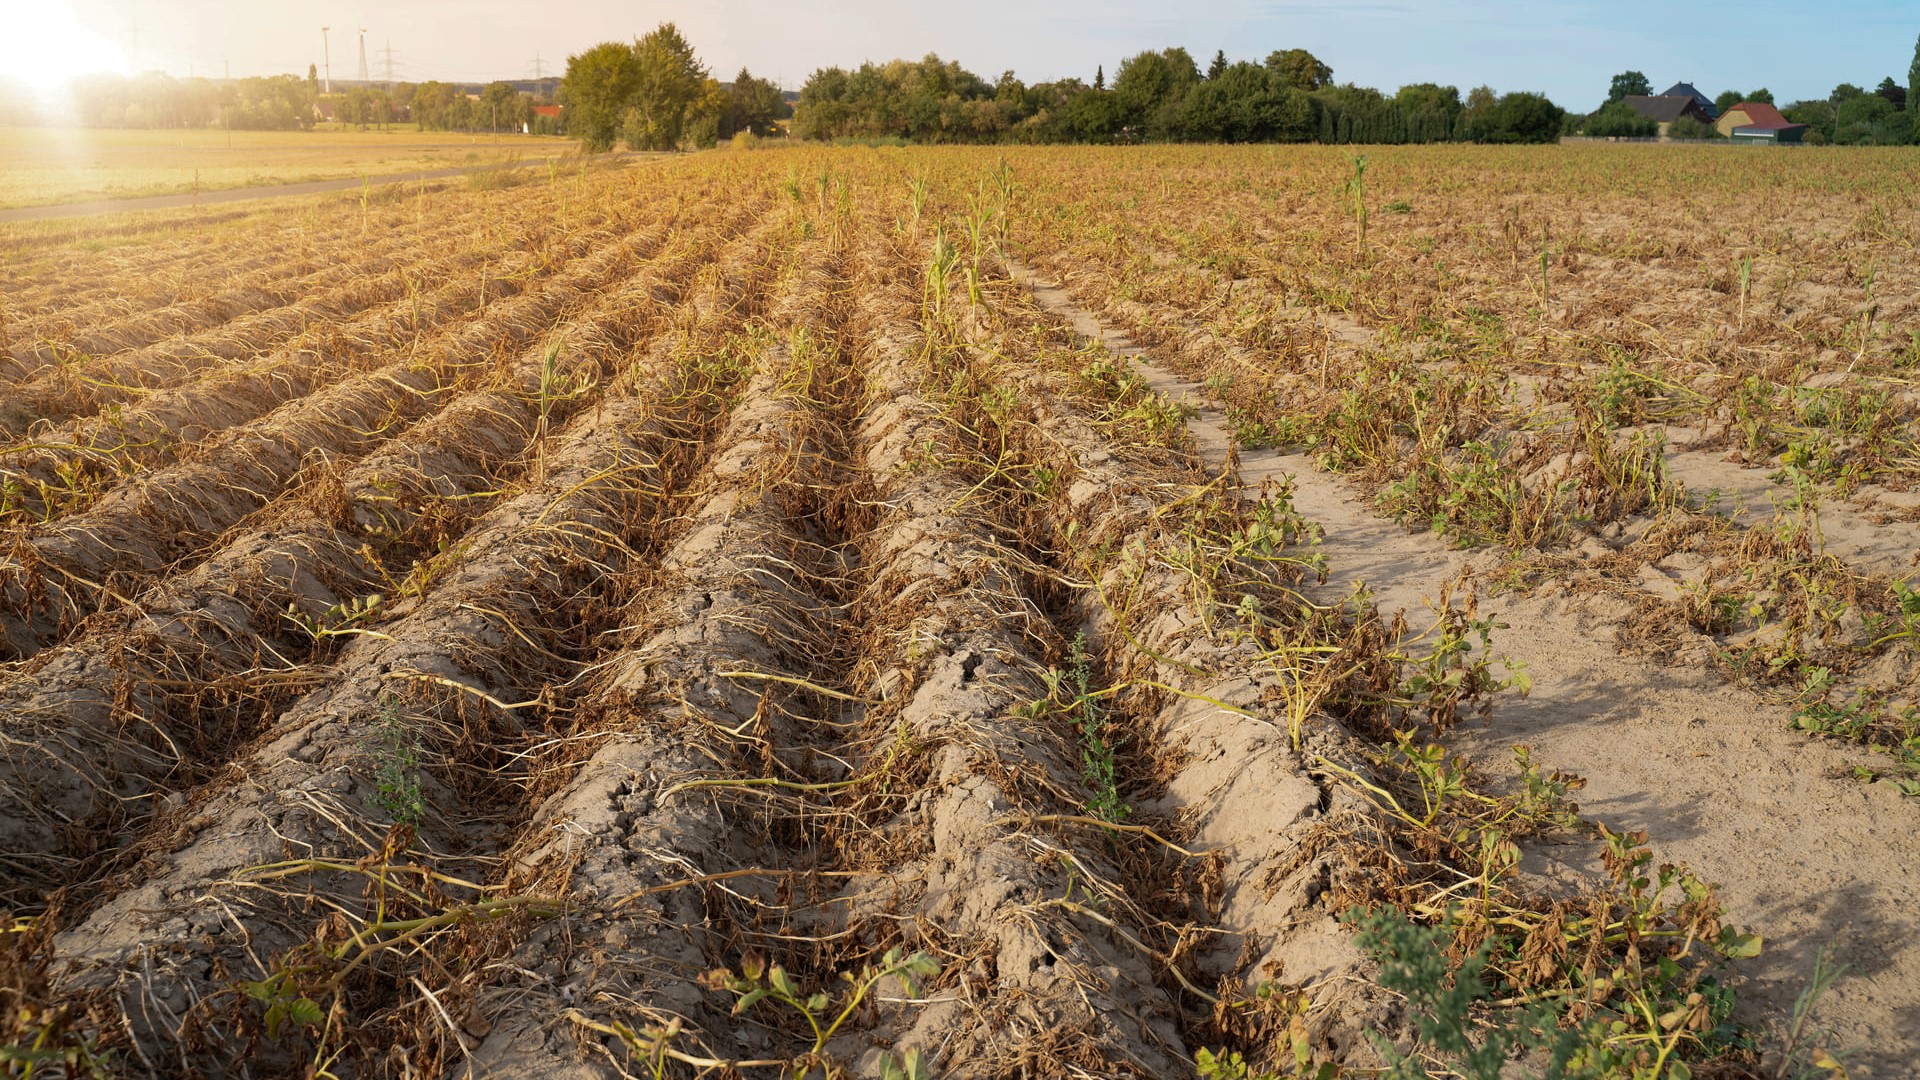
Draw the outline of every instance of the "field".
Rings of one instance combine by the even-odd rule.
[[[200,191],[207,191],[460,167],[569,154],[575,146],[570,140],[512,134],[425,132],[393,130],[292,132],[25,128],[0,128],[0,209],[81,201],[192,193],[197,179]]]
[[[0,962],[0,1061],[80,1072],[186,1075],[1368,1076],[1399,1060],[1452,1076],[1563,1051],[1592,1076],[1809,1076],[1898,1076],[1920,1053],[1920,859],[1920,564],[1920,229],[1910,153],[1594,147],[1376,149],[1361,162],[1335,148],[757,151],[554,172],[504,191],[456,183],[0,230],[5,447],[0,448],[0,907],[14,912]]]

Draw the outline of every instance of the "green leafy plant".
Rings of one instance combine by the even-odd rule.
[[[1453,937],[1447,929],[1419,927],[1389,907],[1367,913],[1354,908],[1346,917],[1358,930],[1357,941],[1380,965],[1379,984],[1405,997],[1419,1038],[1418,1046],[1444,1061],[1451,1074],[1476,1080],[1501,1080],[1510,1060],[1522,1053],[1545,1054],[1545,1065],[1537,1075],[1544,1080],[1597,1074],[1574,1068],[1573,1059],[1582,1042],[1596,1039],[1595,1032],[1576,1027],[1562,1030],[1550,1007],[1540,1003],[1503,1016],[1497,1024],[1476,1025],[1473,1009],[1492,995],[1484,977],[1493,945],[1485,942],[1454,970],[1448,959]],[[1384,1076],[1397,1080],[1420,1080],[1432,1076],[1417,1053],[1402,1053],[1383,1034],[1369,1031],[1369,1037],[1381,1058],[1390,1064]]]
[[[376,804],[391,816],[396,824],[410,826],[419,824],[424,817],[426,808],[418,769],[421,750],[418,730],[403,717],[397,699],[389,697],[382,704],[379,742],[376,753]]]
[[[1111,734],[1111,720],[1093,680],[1091,659],[1087,653],[1085,635],[1082,631],[1070,642],[1066,668],[1051,668],[1042,675],[1049,695],[1027,707],[1029,716],[1042,716],[1052,712],[1072,722],[1080,741],[1083,778],[1092,793],[1086,808],[1089,815],[1110,822],[1120,822],[1131,812],[1118,792],[1115,748]]]
[[[1359,245],[1364,249],[1367,240],[1368,224],[1368,214],[1365,198],[1364,176],[1369,162],[1368,156],[1358,155],[1351,159],[1353,171],[1351,176],[1344,186],[1343,192],[1349,200],[1350,210],[1356,221],[1358,230]]]
[[[324,614],[316,618],[301,611],[297,603],[289,603],[284,618],[304,632],[317,643],[330,638],[365,635],[384,639],[388,636],[356,625],[377,618],[383,601],[381,594],[375,593],[364,597],[351,597],[344,601],[330,606]]]
[[[284,1032],[319,1027],[325,1019],[325,1008],[304,993],[293,970],[283,969],[264,980],[243,982],[243,989],[248,998],[264,1005],[263,1019],[268,1039],[277,1041]]]
[[[806,994],[780,964],[769,965],[757,952],[743,955],[738,973],[718,968],[701,978],[708,989],[733,993],[737,999],[731,1012],[738,1016],[764,1001],[784,1006],[803,1017],[813,1033],[813,1045],[793,1060],[789,1074],[796,1080],[805,1080],[818,1066],[822,1076],[834,1075],[825,1050],[828,1043],[883,979],[898,977],[909,997],[918,997],[921,982],[937,975],[941,967],[935,957],[923,952],[906,954],[898,945],[887,950],[878,965],[867,964],[857,972],[841,972],[846,988],[837,1011],[832,996],[824,991]],[[904,1058],[893,1062],[891,1075],[906,1078],[927,1075],[916,1053],[909,1050]]]

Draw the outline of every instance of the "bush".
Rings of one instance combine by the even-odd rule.
[[[760,146],[762,140],[750,131],[743,130],[734,134],[729,143],[729,149],[737,151],[754,150]]]
[[[1549,143],[1557,140],[1565,113],[1542,94],[1515,92],[1502,96],[1478,119],[1475,141],[1494,144]]]
[[[1689,116],[1683,116],[1669,124],[1667,138],[1675,140],[1707,140],[1724,138],[1714,126]]]
[[[1656,122],[1639,114],[1623,102],[1615,102],[1604,107],[1585,119],[1582,132],[1589,137],[1614,138],[1650,138],[1658,135],[1659,129]]]

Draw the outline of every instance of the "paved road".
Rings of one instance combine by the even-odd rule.
[[[0,210],[0,224],[54,218],[189,207],[196,204],[192,193],[134,198],[81,202]],[[265,198],[293,196],[359,189],[363,182],[359,176],[339,179],[205,191],[197,196],[201,206]],[[451,177],[501,167],[495,164],[389,174],[366,178],[365,183],[377,185]],[[516,168],[545,163],[546,158],[531,158],[510,166]],[[608,158],[648,157],[658,155],[618,154]]]

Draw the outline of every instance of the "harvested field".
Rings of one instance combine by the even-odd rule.
[[[1379,151],[1358,216],[1335,150],[766,151],[568,173],[504,192],[449,188],[3,233],[7,399],[0,459],[0,905],[13,913],[0,973],[0,1060],[154,1076],[1370,1076],[1391,1065],[1466,1073],[1455,1037],[1524,1064],[1564,1051],[1595,1076],[1830,1076],[1899,1076],[1920,1052],[1912,845],[1920,817],[1920,284],[1910,258],[1920,218],[1899,157],[1581,147]],[[1765,223],[1718,225],[1722,204],[1780,198]]]

